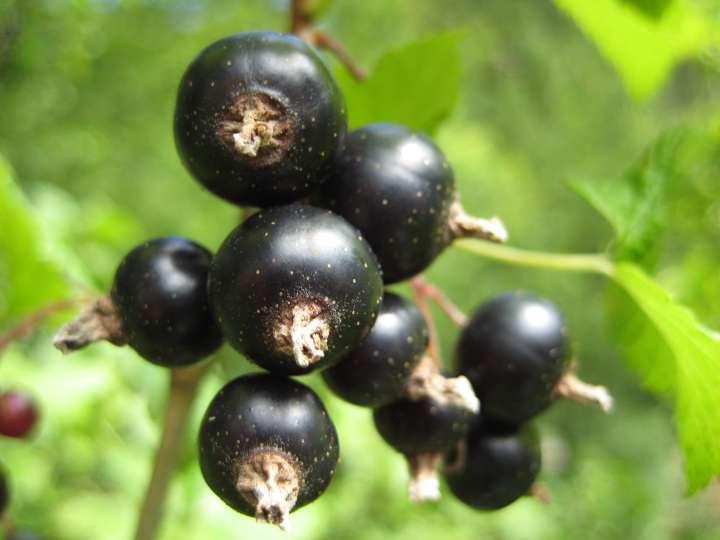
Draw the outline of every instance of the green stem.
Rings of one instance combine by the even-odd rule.
[[[485,241],[470,239],[464,239],[453,242],[453,246],[472,253],[491,259],[515,265],[549,269],[560,271],[595,273],[610,276],[613,272],[613,264],[604,254],[559,254],[527,250],[497,244]]]

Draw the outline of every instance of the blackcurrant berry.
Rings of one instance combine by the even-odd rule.
[[[579,400],[596,402],[604,408],[610,408],[612,400],[603,387],[593,387],[582,383],[569,372],[570,348],[566,324],[558,308],[551,302],[527,293],[516,292],[503,294],[482,305],[474,314],[461,334],[457,351],[460,372],[468,378],[482,404],[484,417],[513,425],[519,425],[546,409],[556,397],[563,396]]]
[[[361,341],[375,321],[383,293],[381,274],[375,256],[358,231],[332,212],[308,206],[293,205],[266,209],[252,216],[230,234],[217,253],[210,272],[210,294],[219,321],[230,344],[260,366],[278,374],[300,374],[331,365]]]
[[[386,283],[401,281],[420,272],[428,266],[453,238],[472,232],[496,240],[503,240],[506,234],[499,221],[478,220],[467,216],[457,202],[453,172],[443,153],[429,138],[404,126],[392,124],[371,124],[349,133],[342,145],[333,175],[315,194],[317,204],[331,209],[344,217],[359,229],[373,248],[382,266]]]
[[[537,433],[530,424],[518,430],[496,426],[492,427],[477,421],[466,437],[460,444],[457,449],[449,454],[445,475],[449,488],[456,497],[469,506],[483,510],[495,510],[507,506],[519,498],[528,494],[541,468],[541,453]]]
[[[210,487],[224,502],[237,511],[283,527],[287,525],[289,513],[311,502],[321,495],[332,479],[339,456],[339,449],[336,431],[321,401],[311,389],[291,379],[268,374],[252,374],[239,377],[222,388],[212,401],[202,421],[199,437],[199,460],[203,476]]]
[[[393,293],[385,293],[378,316],[370,332],[360,345],[344,356],[341,361],[323,372],[323,378],[330,388],[340,397],[354,404],[370,407],[377,407],[401,397],[410,376],[428,347],[428,330],[422,314],[413,303]]]
[[[4,468],[0,467],[0,518],[5,512],[9,504],[10,498],[10,493]]]
[[[0,395],[0,434],[8,437],[23,438],[29,435],[33,429],[37,421],[38,413],[34,400],[29,394],[18,391],[8,391]]]
[[[125,256],[117,269],[110,297],[102,297],[56,335],[55,343],[64,353],[80,348],[94,341],[104,339],[119,345],[128,344],[144,358],[153,363],[170,367],[189,365],[202,359],[216,350],[222,344],[222,336],[210,310],[207,293],[207,279],[212,255],[207,249],[187,239],[176,237],[165,237],[148,241],[138,246]]]
[[[414,400],[403,398],[374,410],[373,416],[376,429],[386,443],[405,456],[408,462],[411,478],[409,486],[409,497],[415,501],[439,499],[439,488],[437,469],[444,453],[457,443],[466,433],[475,415],[473,411],[453,403],[439,401],[429,396]]]
[[[346,116],[343,98],[332,76],[317,53],[302,40],[292,35],[269,32],[246,32],[224,38],[207,47],[191,64],[181,80],[175,114],[175,139],[180,156],[191,174],[208,189],[222,198],[241,205],[264,206],[292,202],[306,195],[329,175],[340,141],[346,132]]]

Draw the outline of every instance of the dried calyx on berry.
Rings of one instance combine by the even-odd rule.
[[[212,256],[207,249],[187,239],[176,237],[166,237],[150,240],[138,246],[125,256],[116,272],[111,293],[98,299],[84,308],[79,317],[62,328],[55,337],[54,344],[66,354],[103,339],[117,345],[129,345],[149,362],[168,367],[185,366],[202,360],[216,350],[222,343],[221,333],[211,313],[207,295],[207,278]]]
[[[382,298],[383,287],[380,269],[373,253],[359,232],[339,216],[329,211],[307,206],[291,205],[266,209],[252,216],[230,234],[218,251],[211,268],[209,286],[212,303],[225,335],[231,345],[261,367],[278,374],[301,374],[332,365],[362,340],[375,322]]]
[[[25,392],[17,391],[6,391],[0,395],[0,435],[17,438],[22,438],[26,437],[31,433],[37,422],[38,412],[34,398]]]
[[[444,475],[451,492],[460,500],[471,507],[482,510],[495,510],[505,507],[525,495],[536,495],[535,482],[541,467],[541,454],[537,430],[531,425],[526,425],[521,428],[514,428],[477,420],[467,435],[447,454]]]
[[[456,238],[475,237],[501,243],[507,239],[505,228],[498,218],[482,219],[469,216],[463,209],[458,199],[453,171],[444,154],[429,138],[404,126],[393,124],[371,124],[349,133],[341,147],[334,173],[315,193],[314,198],[318,205],[327,207],[343,216],[361,231],[377,255],[383,269],[385,283],[394,283],[416,275],[430,265],[446,246]]]
[[[385,292],[378,316],[369,334],[358,346],[348,353],[336,364],[323,372],[323,378],[332,391],[337,395],[347,401],[360,406],[377,407],[399,398],[404,394],[408,380],[418,365],[428,346],[428,329],[422,314],[413,303],[398,295]]]
[[[596,404],[607,412],[612,408],[612,398],[604,387],[590,385],[582,382],[573,373],[567,327],[559,309],[549,301],[524,292],[504,293],[480,306],[463,330],[458,344],[457,355],[459,372],[467,376],[483,405],[483,416],[510,425],[520,425],[547,408],[559,397]]]
[[[440,403],[429,397],[424,397],[419,399],[402,398],[374,410],[373,416],[376,429],[387,444],[405,456],[408,464],[410,476],[408,491],[410,499],[415,502],[440,499],[438,474],[437,470],[442,461],[443,454],[456,444],[466,433],[476,413],[451,403]]]
[[[220,40],[210,45],[190,64],[181,81],[176,105],[174,131],[178,151],[189,172],[210,191],[233,203],[262,207],[292,202],[309,194],[330,172],[337,149],[346,132],[346,115],[343,97],[330,72],[314,49],[296,36],[271,32],[244,32]]]
[[[291,379],[268,374],[244,375],[229,383],[219,391],[208,408],[201,425],[199,437],[199,460],[202,473],[209,487],[227,504],[238,512],[255,517],[258,521],[272,523],[284,529],[289,526],[289,513],[319,498],[330,483],[338,461],[339,449],[336,431],[321,401],[311,389]]]
[[[439,372],[437,365],[429,356],[424,356],[406,384],[404,397],[374,410],[374,420],[376,429],[387,443],[406,457],[408,463],[410,476],[408,488],[410,499],[415,502],[440,499],[438,468],[442,461],[443,455],[463,437],[480,411],[480,404],[473,392],[470,384],[465,377],[447,378]]]

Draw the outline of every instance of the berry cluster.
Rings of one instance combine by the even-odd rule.
[[[439,498],[438,470],[443,466],[450,488],[462,501],[479,508],[500,508],[529,491],[540,468],[537,438],[524,423],[551,403],[554,397],[578,390],[569,372],[566,328],[550,303],[522,295],[503,296],[480,309],[464,330],[459,344],[459,374],[446,374],[428,349],[430,332],[421,312],[413,302],[386,290],[384,286],[411,278],[426,269],[455,238],[474,237],[502,243],[507,235],[500,220],[470,217],[460,205],[451,167],[441,150],[427,137],[399,124],[372,124],[348,133],[343,96],[317,52],[296,36],[251,31],[231,36],[210,45],[190,64],[180,83],[174,125],[178,153],[192,176],[210,191],[237,205],[260,208],[230,233],[215,254],[187,239],[172,237],[150,240],[132,250],[119,264],[110,294],[99,298],[59,332],[54,343],[67,353],[99,340],[130,346],[151,363],[175,368],[201,361],[219,348],[223,340],[269,374],[244,375],[224,385],[209,405],[199,432],[199,462],[206,482],[216,494],[237,511],[285,528],[290,512],[317,499],[331,482],[339,457],[338,435],[324,406],[313,390],[288,377],[320,371],[333,393],[354,404],[372,408],[377,431],[389,445],[406,456],[411,471],[410,496],[414,501]]]

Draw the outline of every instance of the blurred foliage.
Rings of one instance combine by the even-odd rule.
[[[643,98],[653,94],[666,79],[671,69],[681,60],[697,55],[711,45],[718,37],[712,27],[712,22],[696,5],[694,0],[643,1],[587,0],[578,2],[574,0],[555,0],[584,30],[598,45],[600,49],[619,70],[628,88],[635,96]]]
[[[342,75],[352,123],[398,119],[434,133],[455,169],[465,206],[476,214],[503,216],[515,245],[550,251],[585,252],[607,249],[656,271],[655,279],[710,328],[720,327],[720,182],[720,65],[715,38],[719,13],[711,0],[541,0],[460,0],[450,3],[421,0],[338,0],[326,4],[321,26],[343,42],[363,66],[376,66],[364,91]],[[181,167],[172,142],[171,123],[176,85],[189,61],[209,42],[238,30],[287,28],[286,0],[0,0],[0,151],[15,168],[16,185],[3,164],[0,179],[0,329],[10,328],[41,303],[92,288],[106,291],[118,260],[128,249],[149,236],[180,233],[215,248],[238,220],[238,210],[202,191]],[[559,404],[539,420],[544,436],[544,474],[554,502],[547,507],[526,499],[499,513],[475,513],[448,496],[438,505],[411,506],[405,498],[406,471],[402,459],[381,444],[367,412],[332,398],[315,377],[304,378],[322,395],[339,430],[343,457],[336,479],[323,499],[296,514],[292,538],[373,540],[377,538],[539,540],[573,539],[712,540],[720,534],[717,485],[688,500],[669,404],[677,405],[676,415],[703,419],[679,435],[701,452],[718,452],[706,443],[718,421],[686,409],[711,396],[707,411],[717,410],[717,358],[694,320],[634,267],[621,268],[624,293],[595,276],[578,276],[500,264],[449,249],[428,272],[468,312],[489,296],[513,288],[529,289],[554,299],[568,315],[583,378],[609,385],[619,404],[613,417],[570,404]],[[167,374],[125,350],[101,344],[65,359],[49,345],[54,323],[3,352],[0,361],[0,387],[27,387],[39,398],[45,415],[33,442],[0,440],[0,458],[11,473],[13,520],[53,540],[121,540],[130,537],[158,436]],[[172,486],[162,538],[177,540],[238,537],[289,538],[230,511],[206,488],[197,469],[193,432],[185,443],[181,468]],[[192,424],[196,426],[205,404],[225,380],[252,368],[232,351],[224,348],[199,397]],[[620,346],[651,388],[668,391],[668,401],[647,395],[635,375],[623,368],[615,342],[618,327],[624,330]],[[613,230],[565,185],[578,177],[612,223]],[[444,354],[449,365],[457,330],[437,312]],[[646,213],[641,227],[618,217],[622,209]],[[678,146],[666,131],[679,125],[690,128]],[[655,139],[661,142],[638,164],[635,159]]]
[[[350,129],[374,122],[396,122],[427,133],[433,133],[450,114],[456,105],[461,82],[458,42],[461,36],[458,32],[430,36],[383,55],[365,81],[358,82],[341,66],[337,67],[336,76],[344,94],[348,108]],[[411,84],[398,84],[399,81],[411,81]]]

